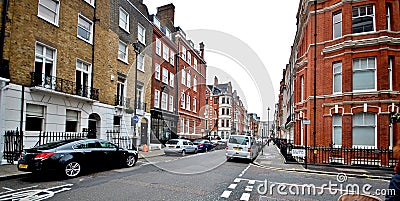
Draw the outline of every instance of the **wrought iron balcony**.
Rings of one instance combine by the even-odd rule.
[[[31,72],[31,87],[41,87],[59,92],[67,93],[68,94],[75,95],[95,100],[99,100],[99,89],[97,89],[90,87],[86,86],[78,85],[74,82],[60,78],[58,78],[53,76],[42,74],[44,73]]]
[[[130,98],[123,97],[120,95],[115,95],[115,101],[114,105],[117,106],[123,106],[127,108],[131,107],[130,106]]]
[[[144,110],[145,112],[147,104],[144,102],[137,102],[137,104],[136,109],[140,110]]]

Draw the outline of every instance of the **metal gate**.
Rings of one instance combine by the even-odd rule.
[[[4,153],[3,158],[7,160],[8,163],[13,164],[14,164],[14,161],[18,160],[19,155],[21,152],[23,147],[22,144],[22,134],[18,129],[14,130],[6,131],[4,137]]]

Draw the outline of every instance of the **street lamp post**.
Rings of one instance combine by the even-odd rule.
[[[137,41],[133,43],[134,48],[136,57],[135,72],[135,80],[134,97],[134,118],[136,118],[137,111],[137,87],[138,79],[137,81],[138,65],[138,56],[141,52],[144,46],[140,41]],[[133,135],[136,136],[136,124],[138,123],[134,122],[134,131]],[[133,143],[132,144],[133,146]]]

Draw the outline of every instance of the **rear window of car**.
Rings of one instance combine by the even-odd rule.
[[[174,145],[178,144],[179,141],[175,140],[170,140],[165,143],[168,144]]]
[[[230,136],[229,141],[229,143],[244,145],[246,145],[249,141],[248,137],[244,136]]]

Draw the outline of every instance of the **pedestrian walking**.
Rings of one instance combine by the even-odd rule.
[[[385,200],[386,201],[399,201],[400,199],[400,140],[399,140],[394,148],[393,147],[394,156],[398,161],[397,165],[395,166],[394,171],[395,173],[392,178],[389,185],[389,189],[394,189],[395,191],[394,195],[386,195]]]

